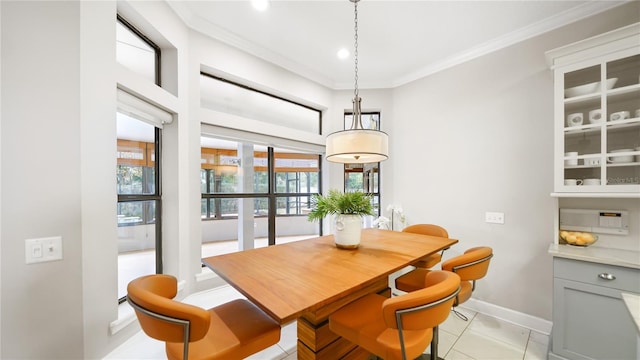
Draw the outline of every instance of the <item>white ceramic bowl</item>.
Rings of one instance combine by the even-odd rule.
[[[565,98],[569,98],[584,95],[591,94],[601,90],[601,82],[594,82],[587,84],[578,86],[566,89],[565,90]],[[618,78],[611,78],[606,81],[606,86],[607,90],[612,89],[616,82],[617,82]]]
[[[607,161],[610,163],[629,163],[634,161],[634,155],[624,155],[620,156],[611,156],[607,157]],[[632,152],[635,150],[633,149],[620,149],[616,150],[612,150],[611,153],[612,154],[620,152]]]

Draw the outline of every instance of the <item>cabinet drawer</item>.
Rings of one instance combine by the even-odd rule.
[[[640,270],[636,269],[597,263],[574,260],[556,257],[554,260],[554,277],[613,288],[629,292],[640,293]]]

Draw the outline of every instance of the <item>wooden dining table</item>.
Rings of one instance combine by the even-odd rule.
[[[353,250],[340,249],[335,246],[333,235],[329,235],[272,246],[203,258],[203,263],[282,325],[297,320],[298,359],[354,359],[367,358],[369,353],[330,331],[328,324],[328,316],[341,307],[367,294],[378,293],[390,297],[389,275],[414,263],[421,257],[438,252],[455,244],[459,240],[418,234],[378,229],[363,229],[360,247]]]

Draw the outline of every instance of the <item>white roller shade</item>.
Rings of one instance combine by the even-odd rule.
[[[139,120],[143,121],[161,129],[164,124],[169,124],[173,121],[173,116],[172,114],[157,107],[140,98],[129,93],[119,88],[117,90],[117,103],[118,111]]]
[[[201,123],[201,134],[207,136],[241,142],[246,142],[254,144],[286,149],[320,154],[324,153],[325,147],[322,145],[273,136],[224,127],[203,123]]]

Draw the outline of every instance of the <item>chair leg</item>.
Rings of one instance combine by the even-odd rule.
[[[456,308],[452,308],[452,312],[456,315],[461,319],[465,321],[468,321],[468,319],[465,315],[461,313],[456,310],[454,309]]]
[[[437,325],[436,327],[433,328],[433,334],[431,343],[430,348],[431,353],[427,355],[428,354],[423,354],[417,359],[422,360],[445,360],[438,356],[439,329]]]
[[[433,334],[431,344],[431,349],[430,360],[437,360],[439,359],[438,355],[439,329],[439,327],[437,326],[433,328]]]

